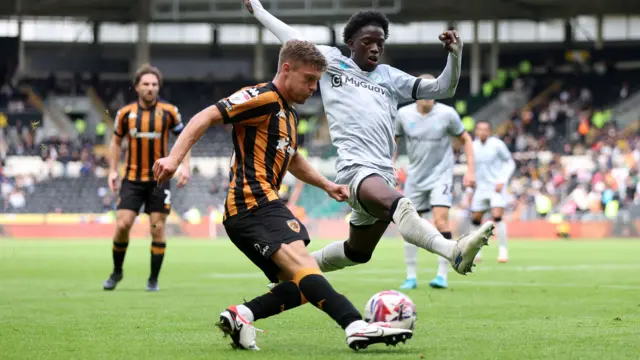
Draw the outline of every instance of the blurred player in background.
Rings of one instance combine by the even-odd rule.
[[[374,250],[392,220],[396,224],[404,240],[445,258],[453,264],[455,270],[462,274],[470,273],[474,257],[490,236],[493,226],[491,221],[474,233],[455,241],[447,239],[430,223],[420,217],[411,201],[396,190],[392,157],[395,152],[395,120],[398,104],[420,99],[437,99],[453,97],[459,80],[462,52],[462,42],[456,31],[447,31],[439,35],[439,39],[449,53],[445,69],[437,79],[425,79],[417,78],[387,65],[379,65],[389,31],[389,21],[383,14],[373,11],[365,11],[354,14],[344,28],[343,39],[351,51],[350,57],[343,56],[338,48],[316,45],[327,59],[329,65],[320,82],[324,107],[327,115],[332,143],[338,148],[337,174],[336,183],[349,185],[350,191],[348,202],[352,209],[348,241],[335,242],[313,253],[323,271],[332,271],[368,262],[371,258]],[[243,0],[249,11],[282,42],[294,39],[303,39],[302,34],[276,18],[263,8],[259,0]]]
[[[449,221],[449,210],[452,204],[454,158],[451,137],[458,138],[463,145],[467,160],[468,169],[463,178],[464,188],[475,186],[475,171],[472,138],[466,131],[456,110],[449,106],[430,100],[419,100],[415,103],[401,108],[396,119],[396,143],[402,136],[406,143],[409,160],[408,174],[403,194],[411,200],[420,215],[424,217],[431,211],[436,228],[445,239],[453,239]],[[407,272],[407,278],[400,289],[413,289],[417,287],[417,269],[418,247],[405,241],[405,261]],[[446,288],[449,262],[446,258],[439,256],[437,276],[430,282],[430,286],[436,288]],[[429,74],[420,76],[424,79],[435,79]]]
[[[166,220],[171,208],[171,194],[170,183],[158,184],[152,170],[154,161],[168,155],[168,141],[169,131],[177,135],[184,129],[179,111],[176,107],[160,99],[158,95],[162,82],[162,75],[158,69],[149,65],[143,65],[136,73],[133,84],[138,95],[138,100],[121,108],[117,113],[114,124],[114,131],[109,150],[110,157],[109,186],[112,192],[119,192],[116,220],[116,232],[113,239],[113,272],[103,285],[104,290],[113,290],[123,278],[123,264],[129,242],[129,232],[142,206],[150,218],[152,242],[151,247],[151,268],[146,291],[159,291],[158,278],[163,261],[166,247],[165,228]],[[190,152],[184,159],[178,177],[178,188],[183,187],[190,179]],[[118,164],[120,159],[122,140],[127,137],[126,171],[120,187],[119,181]]]
[[[506,225],[502,220],[507,200],[507,184],[515,170],[515,163],[510,152],[504,142],[498,138],[491,136],[491,124],[485,120],[476,124],[475,132],[476,138],[473,142],[473,148],[476,164],[477,185],[472,197],[470,209],[472,213],[472,229],[480,227],[484,213],[490,210],[492,218],[496,226],[499,243],[499,249],[498,262],[508,262],[507,237],[507,230]],[[480,251],[475,260],[480,261]]]
[[[274,283],[283,280],[268,293],[241,305],[230,306],[220,314],[220,328],[231,337],[236,348],[257,350],[254,321],[276,315],[309,302],[326,313],[345,330],[348,345],[356,350],[375,343],[395,344],[411,337],[411,330],[391,329],[386,323],[368,325],[350,301],[331,286],[306,248],[310,241],[306,228],[292,213],[278,195],[283,179],[288,171],[298,179],[321,189],[338,201],[345,201],[348,196],[348,188],[329,181],[311,166],[298,151],[298,117],[292,105],[304,103],[316,91],[318,81],[327,64],[323,55],[312,43],[293,39],[281,48],[277,75],[272,82],[243,89],[200,112],[190,121],[167,158],[159,159],[153,168],[160,182],[169,179],[190,149],[202,136],[210,126],[220,124],[233,124],[234,151],[228,195],[225,201],[224,227],[232,242]]]

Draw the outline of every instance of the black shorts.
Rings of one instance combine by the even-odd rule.
[[[124,179],[119,194],[117,210],[123,209],[130,210],[139,213],[143,204],[144,206],[144,212],[148,214],[155,212],[160,213],[169,214],[171,209],[171,199],[170,182],[166,180],[163,184],[159,185],[155,181],[147,182],[137,182],[131,181]]]
[[[281,200],[274,200],[245,214],[240,214],[226,219],[223,224],[229,237],[236,247],[242,251],[257,267],[261,269],[269,280],[273,283],[279,282],[280,269],[271,259],[272,255],[278,250],[282,244],[286,244],[301,240],[307,245],[311,242],[307,230],[291,212]]]

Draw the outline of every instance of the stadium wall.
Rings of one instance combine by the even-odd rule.
[[[68,214],[62,217],[52,217],[48,215],[14,215],[9,214],[0,216],[0,238],[27,239],[53,239],[86,240],[112,238],[115,223],[102,221],[104,215]],[[569,222],[558,225],[545,220],[513,221],[507,223],[510,238],[548,241],[565,238],[558,234],[563,228],[568,231],[568,240],[597,240],[626,237],[638,239],[640,231],[640,219],[627,224],[609,221]],[[205,216],[197,224],[176,220],[169,221],[166,228],[168,236],[183,237],[194,239],[209,240],[227,237],[223,225],[210,222],[209,218]],[[349,227],[345,220],[328,220],[312,219],[305,223],[312,238],[340,240],[348,237]],[[134,225],[131,234],[132,238],[150,238],[149,223],[144,215]],[[399,237],[395,227],[391,225],[385,235],[389,237]],[[454,229],[459,227],[453,220]]]

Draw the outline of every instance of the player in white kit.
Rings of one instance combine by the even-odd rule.
[[[491,136],[491,125],[486,121],[476,123],[475,133],[476,137],[473,143],[476,165],[476,187],[471,202],[472,230],[480,227],[484,213],[490,211],[497,230],[497,237],[499,241],[499,249],[498,262],[507,262],[508,258],[507,241],[507,230],[506,225],[502,220],[507,197],[507,184],[515,169],[515,163],[510,152],[504,142],[496,137]],[[480,261],[480,252],[475,260]]]
[[[471,136],[467,133],[456,110],[449,106],[430,100],[418,100],[417,102],[400,109],[396,121],[396,141],[403,137],[407,147],[407,153],[410,161],[404,193],[413,203],[420,215],[424,217],[431,211],[436,228],[447,239],[452,239],[452,234],[449,222],[449,210],[452,204],[453,173],[454,159],[451,137],[458,138],[463,145],[467,160],[468,168],[463,178],[463,187],[472,188],[475,184],[474,156]],[[407,277],[400,289],[413,289],[417,287],[417,269],[418,247],[405,241],[405,261],[407,272]],[[449,262],[446,258],[439,257],[437,276],[430,282],[430,286],[436,288],[446,288]],[[426,79],[433,79],[433,76],[427,74],[420,77]]]
[[[336,183],[348,185],[350,190],[349,204],[352,210],[348,240],[335,242],[313,253],[322,271],[327,272],[368,262],[375,248],[391,221],[395,223],[404,240],[446,258],[457,272],[463,274],[470,272],[475,256],[482,246],[486,245],[494,227],[490,221],[475,232],[456,241],[445,239],[433,225],[420,217],[411,201],[396,190],[392,156],[395,152],[395,122],[398,104],[420,99],[439,99],[453,96],[459,79],[463,43],[455,31],[446,31],[438,36],[449,53],[445,69],[437,79],[429,80],[417,78],[387,65],[378,65],[389,31],[389,22],[383,14],[373,11],[364,11],[353,15],[345,27],[343,37],[351,52],[350,57],[343,56],[339,48],[317,45],[327,59],[328,66],[320,81],[323,104],[328,119],[331,138],[338,151]],[[282,42],[294,39],[304,40],[301,33],[282,22],[266,11],[258,0],[243,0],[249,11]]]

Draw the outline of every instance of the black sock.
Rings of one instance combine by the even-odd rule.
[[[302,304],[302,298],[299,287],[292,281],[286,281],[275,286],[270,292],[255,298],[243,304],[253,312],[254,321],[272,316],[284,311],[292,309]]]
[[[452,232],[448,231],[446,232],[441,232],[442,236],[446,239],[447,239],[451,240],[452,238]]]
[[[334,320],[344,329],[353,322],[358,320],[362,320],[362,316],[350,301],[343,295],[338,293],[334,289],[322,274],[312,273],[302,277],[299,281],[298,285],[303,296],[312,304],[329,315]]]
[[[114,267],[114,273],[118,274],[122,274],[122,267],[128,246],[128,242],[119,243],[114,241],[113,244],[112,251]]]
[[[166,243],[152,242],[151,249],[151,274],[149,280],[153,280],[157,281],[159,275],[163,260],[165,252],[166,247]]]

